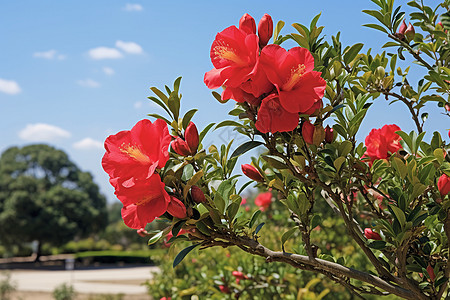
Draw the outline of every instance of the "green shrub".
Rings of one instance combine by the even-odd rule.
[[[76,294],[75,290],[72,285],[65,283],[63,283],[55,288],[53,292],[53,295],[54,299],[59,300],[71,300],[75,298]]]

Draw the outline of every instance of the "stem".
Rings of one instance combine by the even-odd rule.
[[[388,35],[388,36],[398,42],[405,48],[406,48],[411,55],[421,63],[429,70],[434,70],[432,66],[427,63],[419,54],[414,51],[414,50],[409,44],[402,40],[391,34]]]

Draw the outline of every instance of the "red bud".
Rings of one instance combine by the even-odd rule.
[[[304,141],[308,144],[313,144],[313,137],[315,128],[313,124],[312,124],[308,121],[307,121],[303,123],[302,130],[302,134]]]
[[[438,189],[442,197],[450,193],[450,178],[448,175],[444,174],[442,175],[441,175],[438,181]],[[450,135],[450,130],[449,132],[449,137]]]
[[[178,154],[184,156],[188,156],[190,153],[191,152],[188,145],[184,140],[179,137],[177,137],[171,144],[173,150]]]
[[[256,24],[254,19],[250,15],[246,13],[241,18],[239,22],[239,28],[248,34],[256,34]]]
[[[187,214],[186,213],[186,208],[184,204],[179,200],[176,198],[172,196],[171,195],[171,200],[168,205],[167,210],[168,213],[175,217],[179,219],[183,219],[186,218]]]
[[[398,33],[403,34],[405,34],[405,32],[407,28],[407,26],[405,21],[404,19],[400,27],[399,28]]]
[[[334,139],[334,135],[333,128],[331,128],[328,124],[325,129],[325,141],[326,143],[330,143],[333,142]]]
[[[415,36],[415,30],[412,24],[410,22],[405,32],[405,36],[408,42],[413,40]]]
[[[446,103],[444,107],[445,107],[446,110],[450,112],[450,104],[448,103]]]
[[[141,236],[141,237],[145,237],[149,235],[149,233],[143,228],[141,228],[137,230],[137,234]]]
[[[366,238],[369,239],[378,240],[382,240],[381,236],[377,233],[373,231],[373,230],[369,228],[365,228],[364,233]]]
[[[252,179],[259,182],[265,181],[263,177],[257,169],[253,166],[249,164],[244,164],[240,166],[244,174],[251,179]]]
[[[430,265],[428,265],[426,269],[428,274],[429,275],[432,282],[434,282],[436,277],[436,275],[435,275],[433,267]]]
[[[219,288],[221,292],[226,294],[230,294],[230,290],[228,286],[223,285],[219,285]]]
[[[206,200],[205,196],[203,192],[199,187],[194,185],[194,186],[191,187],[191,196],[194,201],[194,202],[198,203],[202,203],[206,202]]]
[[[199,142],[199,135],[196,126],[193,122],[190,122],[185,131],[185,139],[189,148],[190,152],[192,155],[196,153],[198,148]]]
[[[267,45],[267,44],[272,36],[273,32],[273,22],[271,16],[267,14],[264,14],[264,15],[261,19],[258,25],[258,30],[259,42],[260,48],[262,48]]]

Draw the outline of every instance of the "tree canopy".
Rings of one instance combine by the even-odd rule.
[[[12,147],[3,152],[0,158],[0,241],[7,246],[37,240],[39,244],[48,243],[55,245],[60,245],[69,241],[77,236],[82,237],[102,230],[107,223],[106,201],[104,196],[99,193],[99,188],[93,181],[92,175],[87,172],[82,172],[69,158],[65,152],[44,144],[37,144],[23,147]]]

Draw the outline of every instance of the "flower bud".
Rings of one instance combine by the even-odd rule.
[[[312,124],[308,121],[307,121],[303,123],[302,130],[302,136],[304,140],[307,144],[313,144],[313,139],[314,129],[315,129],[313,124]]]
[[[331,128],[328,124],[325,129],[325,142],[328,143],[332,143],[334,139],[334,135],[333,128]]]
[[[233,271],[232,274],[236,279],[247,279],[247,277],[243,272],[237,271]]]
[[[142,237],[146,237],[150,234],[143,228],[141,228],[137,230],[137,234]]]
[[[450,193],[450,178],[448,175],[444,174],[442,175],[441,175],[438,181],[438,189],[441,195],[441,196],[445,197],[444,196]],[[450,135],[450,130],[449,132],[449,137]]]
[[[219,285],[219,288],[221,292],[226,294],[230,294],[230,290],[228,286],[224,285]]]
[[[450,103],[446,103],[445,106],[444,106],[447,111],[450,112]]]
[[[429,264],[426,269],[428,274],[429,275],[432,282],[434,282],[436,277],[436,275],[435,275],[433,267]]]
[[[240,166],[244,174],[251,179],[252,179],[259,182],[265,181],[263,177],[257,169],[253,166],[249,164],[244,164]]]
[[[398,33],[403,34],[405,34],[405,32],[407,28],[407,26],[405,21],[404,19],[400,27],[399,28]]]
[[[267,45],[267,44],[272,36],[273,32],[273,22],[271,16],[267,14],[264,14],[264,15],[261,19],[258,25],[259,46],[262,48]]]
[[[188,145],[184,140],[179,137],[177,137],[171,144],[172,149],[178,154],[184,156],[188,156],[190,153],[191,152]]]
[[[196,126],[193,122],[190,122],[185,131],[185,139],[191,154],[194,155],[197,151],[199,143],[199,135]]]
[[[369,239],[378,240],[382,240],[381,236],[377,233],[373,231],[373,230],[369,228],[365,228],[364,233],[366,238]]]
[[[176,198],[172,196],[170,196],[171,200],[168,205],[167,210],[168,213],[175,217],[179,219],[183,219],[186,218],[187,214],[186,213],[186,208],[184,204],[179,200]]]
[[[408,42],[413,40],[415,36],[415,30],[412,24],[410,22],[405,32],[405,35],[406,39]]]
[[[205,196],[203,192],[199,187],[194,185],[194,186],[191,187],[191,196],[194,202],[199,203],[205,203],[206,201],[206,200]]]
[[[256,24],[254,19],[249,14],[245,13],[241,18],[239,22],[239,28],[248,34],[256,34]]]

